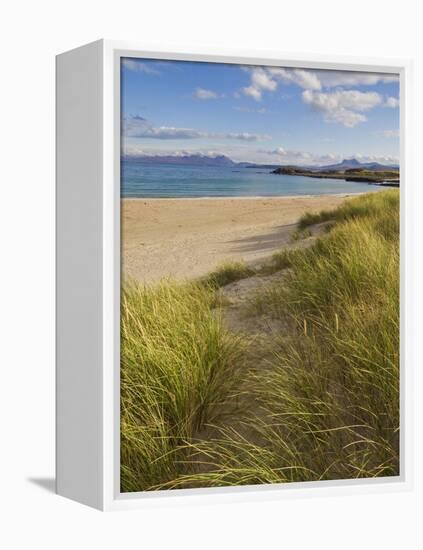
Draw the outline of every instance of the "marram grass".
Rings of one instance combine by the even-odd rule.
[[[201,283],[207,286],[211,286],[213,288],[217,288],[225,286],[233,282],[250,277],[255,274],[254,270],[243,262],[227,262],[220,265],[217,269],[201,279]]]
[[[348,200],[340,209],[315,216],[305,216],[303,227],[323,221],[334,221],[329,231],[308,248],[280,252],[269,263],[269,273],[282,269],[284,275],[262,290],[249,306],[249,314],[270,316],[284,321],[281,335],[272,336],[272,352],[263,365],[245,362],[245,356],[257,343],[253,340],[246,350],[238,338],[223,329],[211,286],[165,284],[153,289],[133,288],[124,293],[122,304],[122,477],[124,490],[253,484],[399,475],[399,192],[393,189]],[[249,410],[238,417],[219,418],[219,412],[241,387]],[[201,438],[198,426],[214,424],[213,436]]]
[[[123,289],[121,300],[121,485],[123,491],[145,490],[158,483],[176,476],[181,471],[177,461],[184,457],[183,443],[187,441],[208,422],[213,422],[219,417],[228,399],[233,399],[237,389],[235,382],[242,362],[242,343],[239,338],[224,331],[218,311],[213,310],[215,299],[214,291],[202,285],[164,282],[153,288],[132,284]]]

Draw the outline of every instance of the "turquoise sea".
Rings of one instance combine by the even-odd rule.
[[[366,183],[348,182],[337,179],[322,179],[298,176],[272,174],[269,168],[197,166],[162,164],[148,164],[133,160],[121,160],[121,197],[157,198],[222,197],[283,196],[298,195],[310,195],[369,192],[381,190],[378,186],[370,185]]]

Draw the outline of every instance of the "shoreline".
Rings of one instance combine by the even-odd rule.
[[[300,217],[307,212],[315,213],[340,206],[351,194],[334,195],[265,197],[176,198],[130,199],[121,199],[122,279],[134,279],[143,283],[155,282],[163,278],[182,280],[198,278],[216,269],[221,264],[231,262],[260,263],[277,251],[292,244],[292,234]]]
[[[212,196],[190,197],[121,197],[120,200],[125,201],[131,200],[136,201],[176,201],[181,200],[185,201],[194,200],[258,200],[276,199],[280,200],[287,199],[313,198],[324,197],[331,197],[346,198],[350,196],[357,196],[366,194],[372,192],[377,192],[373,190],[359,192],[315,194],[293,195],[265,195],[243,196]]]

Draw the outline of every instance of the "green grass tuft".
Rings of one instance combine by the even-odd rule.
[[[298,224],[298,228],[300,231],[312,225],[319,223],[330,221],[345,221],[354,218],[359,218],[368,215],[372,216],[378,213],[382,214],[387,211],[390,211],[398,206],[399,194],[397,190],[390,190],[381,192],[373,193],[368,194],[351,199],[347,201],[341,206],[333,210],[324,210],[319,213],[307,213],[302,216]]]
[[[292,233],[291,237],[293,241],[296,241],[305,239],[311,236],[312,236],[312,234],[311,230],[307,228],[303,229],[298,228]]]
[[[200,285],[164,282],[153,288],[132,284],[123,290],[121,300],[121,491],[141,491],[173,478],[185,470],[179,464],[186,454],[182,445],[208,422],[216,421],[228,400],[232,399],[237,390],[238,371],[242,363],[242,343],[240,339],[224,330],[218,311],[213,310],[215,303],[214,292]]]
[[[225,286],[233,282],[253,276],[255,272],[252,268],[248,267],[244,262],[227,262],[218,267],[217,269],[201,279],[202,283],[213,288],[217,288]]]

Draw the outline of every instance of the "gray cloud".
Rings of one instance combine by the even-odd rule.
[[[190,128],[182,128],[167,126],[156,127],[144,118],[139,115],[123,119],[122,128],[124,137],[157,139],[164,140],[189,139],[227,139],[251,142],[271,140],[271,136],[267,135],[256,134],[245,132],[228,132],[224,133],[200,131]]]

